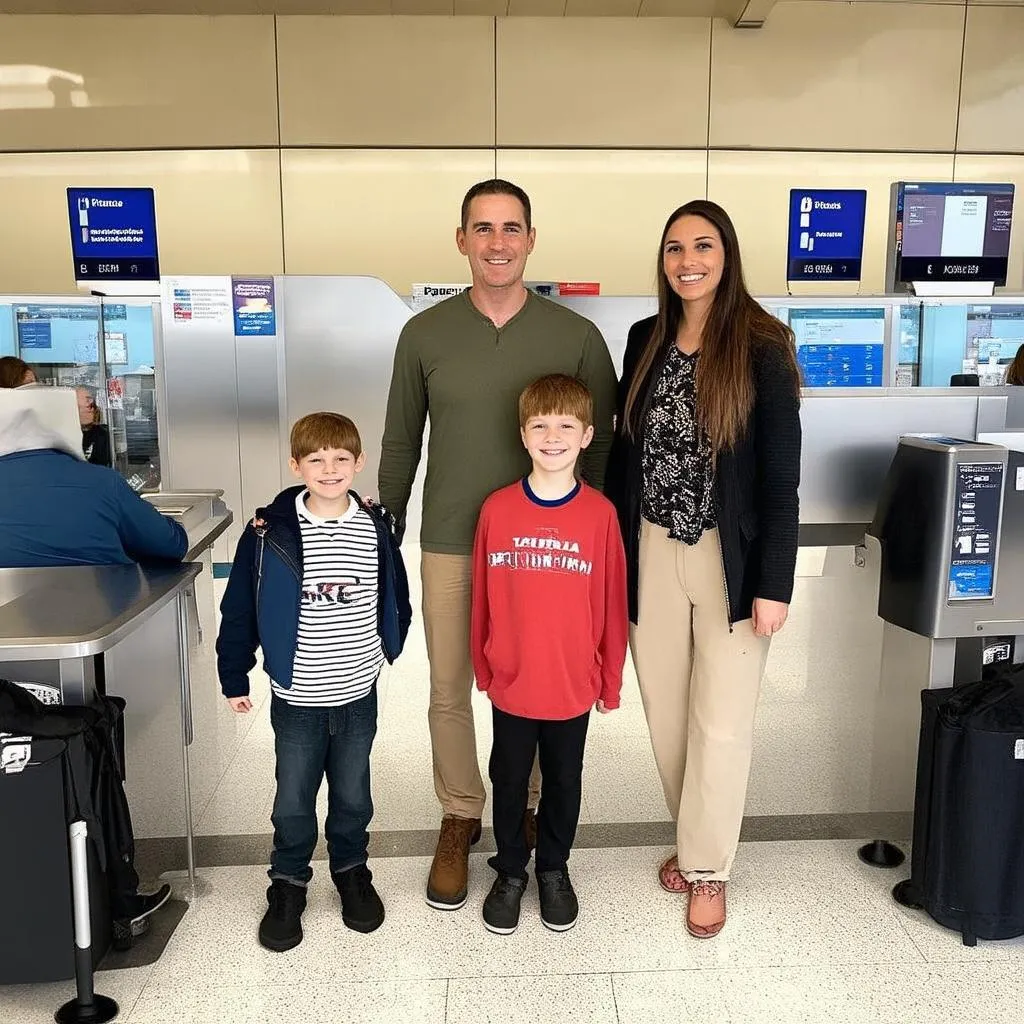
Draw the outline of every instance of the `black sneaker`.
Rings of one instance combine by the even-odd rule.
[[[364,863],[332,876],[341,898],[343,923],[349,928],[364,933],[372,932],[384,922],[385,916],[384,906],[372,883],[372,873]]]
[[[498,874],[483,905],[483,918],[486,929],[496,934],[507,935],[515,932],[519,922],[521,901],[527,885],[526,880],[502,874]]]
[[[136,894],[136,903],[130,919],[133,935],[137,936],[145,930],[144,924],[150,915],[160,908],[170,899],[172,892],[172,886],[165,883],[155,892],[147,894]]]
[[[268,909],[260,923],[258,936],[260,944],[271,951],[284,952],[297,946],[302,940],[301,916],[306,906],[307,892],[305,887],[279,879],[274,879],[267,891]]]
[[[551,930],[564,931],[571,929],[576,924],[579,910],[578,903],[567,869],[537,873],[542,923]]]

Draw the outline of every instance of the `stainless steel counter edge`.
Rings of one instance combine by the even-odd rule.
[[[233,522],[233,513],[229,511],[222,515],[205,521],[200,529],[196,529],[188,532],[189,546],[184,559],[187,563],[199,557],[204,551],[212,546]]]
[[[184,563],[170,568],[151,569],[139,566],[135,567],[150,586],[150,591],[100,628],[83,635],[7,636],[0,635],[0,662],[13,661],[59,660],[88,657],[110,649],[172,601],[199,576],[203,568],[200,563]],[[91,570],[96,573],[118,572],[130,567],[118,566],[98,567],[71,567]],[[64,568],[50,570],[0,570],[0,572],[27,572],[31,573],[64,572]],[[33,593],[32,588],[20,597]],[[0,606],[0,621],[4,607]]]

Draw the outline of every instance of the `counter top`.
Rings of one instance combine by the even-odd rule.
[[[111,648],[168,603],[201,573],[201,564],[187,563],[178,565],[145,567],[135,565],[0,569],[0,662],[88,657]]]

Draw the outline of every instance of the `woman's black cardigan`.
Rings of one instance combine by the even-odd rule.
[[[790,361],[770,343],[755,344],[753,359],[755,400],[747,428],[734,447],[717,453],[714,490],[730,624],[751,618],[753,600],[758,597],[788,603],[792,596],[799,528],[798,488],[800,476],[801,437],[798,382],[794,380]],[[640,355],[655,325],[654,316],[634,324],[629,332],[618,393],[617,425],[604,488],[617,509],[627,557],[628,596],[630,621],[637,623],[639,542],[642,490],[642,435],[633,441],[623,430],[624,405]],[[661,371],[666,352],[657,358],[639,396],[644,421],[653,386]]]

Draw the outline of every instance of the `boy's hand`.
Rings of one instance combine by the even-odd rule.
[[[234,712],[239,713],[248,713],[252,708],[252,703],[248,696],[227,698],[229,705]]]
[[[603,700],[599,699],[596,704],[596,708],[598,712],[602,714],[606,714],[610,713],[614,709],[610,709],[606,707]]]

